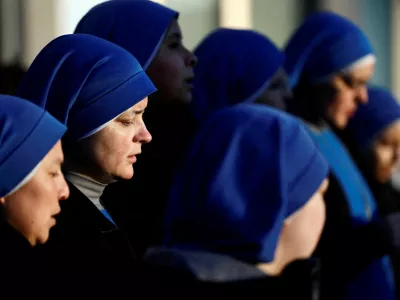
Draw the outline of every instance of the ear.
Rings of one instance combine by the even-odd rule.
[[[3,207],[5,205],[6,197],[1,197],[0,199],[0,203]]]

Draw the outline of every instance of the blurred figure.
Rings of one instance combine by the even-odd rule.
[[[184,151],[188,140],[191,136],[195,127],[195,122],[190,112],[190,104],[192,96],[194,73],[193,69],[197,61],[196,57],[182,43],[183,37],[178,21],[179,13],[155,2],[139,0],[131,1],[115,0],[101,3],[90,10],[82,19],[76,28],[75,33],[86,33],[106,39],[122,47],[135,56],[159,91],[151,96],[145,118],[149,130],[153,136],[153,141],[146,148],[135,168],[138,175],[128,182],[122,182],[109,186],[105,191],[103,201],[107,205],[113,217],[120,226],[129,232],[138,253],[142,253],[148,245],[159,244],[161,240],[161,228],[174,170]]]
[[[164,247],[150,249],[146,258],[147,263],[156,271],[153,280],[163,287],[163,291],[172,291],[175,298],[208,296],[223,297],[233,296],[237,299],[248,299],[249,295],[269,295],[273,299],[315,299],[311,296],[317,291],[312,290],[313,268],[303,268],[297,273],[286,272],[288,265],[295,263],[309,263],[297,261],[308,259],[317,245],[325,219],[324,193],[327,187],[328,166],[301,124],[293,117],[261,105],[239,104],[212,114],[201,127],[189,153],[184,170],[175,177],[166,217]]]
[[[13,95],[17,92],[18,87],[21,82],[23,77],[25,73],[25,70],[20,64],[16,63],[11,63],[13,64],[4,65],[0,65],[0,94],[4,94]]]
[[[387,255],[391,250],[393,245],[390,233],[379,217],[374,197],[362,175],[344,146],[333,132],[330,126],[342,129],[346,127],[360,105],[368,102],[367,83],[373,75],[376,58],[370,43],[364,34],[355,24],[340,16],[330,12],[318,12],[310,16],[291,37],[285,49],[287,71],[294,89],[294,99],[288,103],[288,111],[303,119],[312,137],[331,167],[330,186],[326,194],[327,220],[317,253],[321,257],[322,275],[322,299],[395,299],[395,294],[391,266]]]
[[[350,121],[346,129],[339,134],[347,146],[354,160],[358,165],[363,173],[377,201],[378,209],[382,216],[387,216],[400,211],[400,193],[394,189],[390,181],[391,177],[398,168],[400,153],[400,106],[392,93],[382,88],[376,87],[370,87],[368,90],[368,103],[360,107],[355,115]],[[396,253],[391,255],[396,277],[396,287],[400,287],[400,258]]]
[[[59,201],[67,199],[69,195],[69,190],[61,171],[61,165],[64,159],[60,140],[67,128],[42,109],[27,101],[15,97],[0,95],[0,243],[0,256],[2,260],[2,271],[0,277],[2,282],[1,297],[11,296],[18,299],[25,291],[29,296],[33,296],[31,288],[35,287],[38,268],[42,267],[41,262],[36,260],[31,248],[48,240],[50,228],[56,224],[54,217],[60,212]],[[48,274],[42,269],[43,274],[39,280],[47,281],[49,289],[51,285],[45,278]]]
[[[217,29],[208,35],[197,47],[194,52],[200,61],[195,68],[196,76],[194,82],[193,112],[197,120],[203,119],[210,113],[215,110],[239,103],[261,103],[285,110],[285,100],[291,96],[287,75],[283,68],[284,64],[284,55],[268,38],[254,31],[249,30]]]
[[[132,55],[123,49],[109,42],[90,35],[77,34],[59,37],[48,44],[37,56],[27,72],[19,91],[20,95],[45,108],[69,128],[64,139],[65,164],[64,169],[71,192],[70,200],[63,204],[61,213],[57,218],[57,225],[51,233],[51,240],[42,250],[42,256],[53,269],[53,273],[63,285],[70,284],[72,293],[84,291],[91,295],[98,293],[103,297],[105,292],[109,292],[111,297],[123,295],[130,291],[135,274],[135,256],[123,231],[117,228],[114,221],[102,203],[101,198],[104,189],[107,185],[120,179],[130,179],[134,174],[133,166],[143,144],[151,141],[151,136],[143,121],[143,113],[146,108],[149,94],[155,92],[155,87]],[[107,278],[107,282],[98,291],[99,278]]]

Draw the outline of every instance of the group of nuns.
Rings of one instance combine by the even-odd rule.
[[[221,28],[209,33],[192,52],[185,48],[178,21],[179,13],[158,3],[146,0],[111,0],[93,7],[80,21],[74,33],[58,37],[45,46],[30,66],[14,96],[0,95],[0,214],[1,298],[98,298],[117,299],[171,297],[178,299],[235,298],[250,299],[397,299],[396,288],[400,286],[400,194],[389,182],[400,158],[400,106],[390,91],[369,85],[377,59],[370,43],[360,28],[347,19],[332,12],[317,12],[309,15],[280,51],[269,38],[255,31]]]

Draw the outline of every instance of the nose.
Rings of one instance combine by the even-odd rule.
[[[358,102],[362,104],[366,104],[368,101],[368,93],[367,88],[368,87],[364,86],[360,88],[358,92],[357,98]]]
[[[152,139],[152,135],[151,134],[148,130],[144,122],[143,123],[139,131],[134,137],[133,141],[135,142],[139,142],[143,144],[145,144],[150,143]]]
[[[194,68],[197,64],[198,58],[197,60],[197,56],[194,53],[189,50],[185,49],[187,50],[186,62],[185,60],[186,66]]]
[[[64,176],[62,174],[62,179],[60,184],[59,193],[59,201],[68,199],[69,195],[70,195],[70,191],[68,185],[65,180]]]

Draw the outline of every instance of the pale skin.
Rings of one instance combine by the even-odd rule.
[[[189,103],[192,99],[192,91],[193,87],[192,83],[194,76],[194,67],[197,62],[197,57],[183,45],[182,40],[183,39],[181,30],[177,20],[173,20],[156,56],[148,68],[146,72],[157,88],[165,101],[175,101],[183,103]]]
[[[375,167],[374,172],[375,178],[378,182],[383,183],[388,182],[391,178],[393,174],[397,169],[400,158],[400,120],[397,120],[384,130],[373,142],[372,148],[373,154],[375,158]]]
[[[344,129],[347,125],[351,117],[353,117],[359,105],[367,103],[368,99],[367,83],[372,78],[375,67],[375,63],[371,63],[354,69],[344,76],[351,81],[351,85],[347,84],[343,75],[338,74],[333,77],[330,82],[337,92],[334,98],[328,106],[326,110],[326,118],[335,125],[338,129]]]
[[[275,252],[275,257],[273,261],[269,263],[261,263],[256,266],[270,276],[279,276],[287,265],[296,260],[301,259],[306,259],[310,257],[314,251],[320,238],[325,222],[325,208],[324,195],[326,192],[329,184],[328,179],[324,179],[318,189],[304,206],[294,213],[285,219]]]
[[[56,224],[55,217],[60,211],[59,201],[69,198],[69,189],[67,184],[61,171],[61,166],[64,159],[60,140],[57,143],[48,153],[43,159],[31,180],[9,196],[0,198],[0,203],[3,207],[5,216],[7,222],[25,237],[32,246],[44,243],[48,240],[50,229]]]
[[[120,179],[129,179],[133,177],[134,172],[133,165],[136,161],[136,156],[140,154],[142,145],[151,141],[152,137],[143,120],[143,115],[148,103],[147,97],[135,105],[124,112],[115,119],[109,122],[107,126],[95,134],[77,142],[74,146],[73,156],[68,157],[66,153],[66,159],[65,170],[75,172],[88,177],[100,183],[107,184],[114,182]]]

